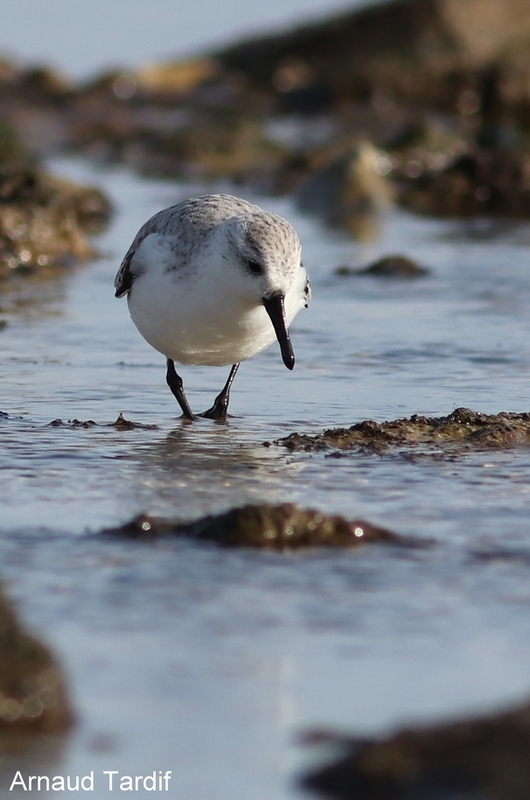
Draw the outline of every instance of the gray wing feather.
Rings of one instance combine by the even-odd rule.
[[[129,251],[123,260],[114,281],[114,286],[116,290],[115,297],[120,298],[129,292],[132,286],[133,280],[133,276],[130,268],[130,264],[133,254]]]
[[[122,261],[114,282],[116,290],[115,296],[121,298],[130,291],[135,279],[140,273],[134,271],[133,264],[135,254],[142,241],[152,233],[174,238],[176,252],[183,249],[190,252],[197,238],[219,223],[232,216],[260,210],[258,206],[239,198],[224,194],[215,194],[188,199],[160,211],[153,216],[140,228]]]

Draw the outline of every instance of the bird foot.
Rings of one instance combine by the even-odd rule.
[[[215,402],[213,406],[209,409],[203,413],[199,414],[200,417],[224,422],[227,418],[227,403],[225,406],[224,404]]]

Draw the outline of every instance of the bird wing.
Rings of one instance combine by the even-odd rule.
[[[121,298],[130,291],[135,279],[143,270],[140,264],[133,266],[138,249],[144,240],[152,234],[156,234],[160,240],[165,239],[167,249],[175,249],[175,258],[178,262],[178,253],[180,246],[189,251],[198,232],[202,232],[229,217],[236,214],[259,210],[257,206],[239,198],[221,194],[219,195],[207,195],[182,201],[174,206],[164,209],[153,216],[141,227],[122,261],[114,282],[116,290],[115,296]],[[174,246],[169,245],[173,240]]]
[[[115,278],[114,285],[116,290],[115,297],[120,298],[127,294],[131,289],[133,282],[133,274],[130,267],[134,252],[133,248],[131,247],[122,261],[119,269]]]
[[[116,290],[115,297],[120,298],[127,294],[130,290],[136,277],[142,272],[133,269],[132,264],[138,250],[142,242],[151,234],[157,232],[160,228],[159,220],[162,215],[168,216],[168,212],[172,212],[175,207],[172,207],[156,214],[145,223],[139,230],[124,257],[119,268],[114,281],[114,286]]]

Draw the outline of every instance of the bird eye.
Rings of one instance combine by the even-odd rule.
[[[250,271],[254,274],[262,274],[263,270],[261,264],[258,262],[254,260],[248,260],[247,262],[247,266]]]

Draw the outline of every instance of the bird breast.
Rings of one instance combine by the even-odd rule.
[[[222,304],[218,299],[215,292],[201,292],[200,302],[194,302],[189,285],[185,294],[179,291],[178,280],[162,289],[158,283],[149,281],[147,274],[137,280],[128,296],[129,308],[132,319],[139,331],[149,344],[164,355],[182,364],[199,365],[223,365],[235,363],[251,357],[272,343],[276,337],[270,320],[264,308],[257,302],[251,305],[235,295],[224,295]],[[196,308],[202,308],[198,314]]]

